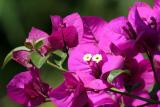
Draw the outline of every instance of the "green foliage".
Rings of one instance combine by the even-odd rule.
[[[112,88],[109,89],[117,92],[121,92],[119,89],[115,88],[112,87]]]
[[[43,38],[40,39],[36,41],[33,41],[33,43],[27,42],[24,43],[26,47],[30,49],[34,49],[38,50],[43,44],[44,40]]]
[[[48,16],[58,14],[62,16],[68,15],[69,14],[73,12],[78,12],[82,15],[91,15],[100,16],[108,21],[111,19],[116,17],[120,15],[124,15],[126,16],[128,12],[128,7],[132,5],[133,4],[135,0],[78,0],[74,0],[70,1],[66,0],[60,1],[62,0],[20,0],[18,3],[17,0],[0,0],[0,9],[1,31],[1,46],[0,44],[1,50],[1,62],[3,57],[5,57],[6,52],[11,48],[15,47],[21,44],[22,44],[28,33],[28,32],[33,25],[46,31],[49,31],[50,27],[51,27],[50,22],[50,18],[49,20]],[[5,72],[1,72],[0,79],[1,77],[2,82],[5,82],[5,84],[0,83],[1,85],[1,90],[6,88],[6,84],[12,76],[20,71],[21,71],[18,64],[17,65],[13,63],[14,64],[12,64],[5,68]],[[50,71],[52,70],[55,72],[42,72],[47,74],[45,74],[46,79],[50,80],[55,85],[60,78],[62,79],[62,77],[57,76],[54,69],[51,68],[50,70],[47,69],[46,71]],[[16,107],[20,105],[15,104],[8,99],[0,97],[0,105],[3,107],[11,107],[9,106]],[[5,66],[12,58],[12,52],[10,52],[6,57],[4,62],[3,65]],[[51,107],[54,105],[50,104],[43,104],[39,106],[42,107]],[[153,4],[153,0],[138,0],[141,1],[145,1],[149,2]],[[58,59],[55,59],[55,64],[57,60]],[[57,63],[59,65],[63,65],[58,63]],[[10,75],[10,78],[7,76]],[[38,7],[37,5],[38,2]],[[34,47],[30,48],[31,49]],[[54,74],[49,74],[52,73]],[[51,76],[53,75],[54,77]]]
[[[8,53],[5,58],[3,63],[2,68],[4,68],[8,62],[12,59],[12,54],[13,52],[12,51]]]
[[[65,61],[67,57],[67,54],[62,51],[58,50],[57,50],[53,52],[53,55],[55,55],[59,58],[55,59],[54,58],[54,63],[60,67],[61,68],[63,68],[63,64]]]
[[[49,56],[41,56],[38,52],[34,51],[33,51],[30,56],[31,58],[32,63],[38,68],[41,68],[46,61],[47,61],[48,57]]]
[[[37,40],[34,44],[34,48],[38,50],[43,44],[44,40],[45,39],[41,39]]]
[[[129,71],[127,70],[115,70],[111,71],[107,79],[108,82],[111,83],[112,83],[113,80],[120,75],[124,73],[129,74]]]

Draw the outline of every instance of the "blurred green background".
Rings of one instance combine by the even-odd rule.
[[[113,18],[124,15],[126,16],[128,12],[128,8],[137,0],[0,0],[0,65],[2,65],[4,59],[6,54],[12,49],[18,46],[22,46],[25,39],[32,26],[34,26],[43,30],[49,33],[51,33],[51,25],[50,16],[53,15],[58,15],[65,16],[73,12],[78,12],[82,15],[94,15],[99,16],[103,18],[107,21],[108,21]],[[13,61],[11,61],[4,69],[0,69],[0,107],[23,107],[13,102],[6,96],[6,92],[5,89],[6,85],[9,81],[15,74],[24,70],[26,69],[22,67],[18,64]],[[54,87],[56,87],[63,79],[60,72],[46,65],[46,66],[43,67],[42,71],[42,76],[43,80],[47,82]],[[50,103],[46,103],[39,106],[40,107],[54,107],[54,105]],[[138,0],[141,1],[145,1],[151,4],[153,4],[153,0]]]

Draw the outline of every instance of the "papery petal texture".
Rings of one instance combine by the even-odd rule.
[[[89,105],[91,105],[90,99],[89,101],[87,94],[84,89],[83,85],[80,80],[79,82],[69,71],[69,73],[65,73],[65,80],[60,86],[53,90],[52,91],[49,96],[50,98],[53,102],[54,103],[58,106],[61,107],[76,107],[74,106],[81,107],[85,106],[89,107],[93,107]]]
[[[24,71],[26,72],[22,72],[13,77],[13,79],[8,83],[7,88],[7,93],[10,98],[14,101],[21,104],[29,107],[33,107],[38,105],[44,102],[45,101],[45,97],[43,96],[47,95],[46,96],[48,95],[49,87],[48,85],[44,83],[39,80],[39,76],[38,78],[35,74],[36,71]]]
[[[84,26],[84,33],[82,41],[82,43],[98,43],[101,37],[105,34],[106,30],[106,28],[107,22],[100,18],[101,17],[93,16],[83,16],[82,18]]]
[[[76,28],[78,34],[78,38],[79,42],[80,42],[84,33],[84,29],[82,20],[81,16],[77,13],[73,13],[70,15],[66,16],[63,20],[64,24],[65,22],[66,27],[73,26]]]
[[[13,52],[13,60],[14,60],[20,64],[28,68],[32,67],[32,65],[30,63],[30,52],[21,50],[22,51],[17,51]]]
[[[95,78],[92,73],[92,69],[88,63],[83,60],[84,55],[89,53],[90,54],[94,55],[98,53],[100,52],[98,51],[100,51],[96,45],[97,44],[81,44],[79,45],[74,49],[70,53],[68,61],[68,65],[69,71],[71,71],[76,72],[84,83],[84,84],[87,83],[92,80],[95,79]]]

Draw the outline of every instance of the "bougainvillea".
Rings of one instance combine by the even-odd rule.
[[[27,70],[16,75],[13,78],[7,85],[7,95],[14,101],[25,106],[32,107],[50,101],[57,105],[59,107],[130,107],[159,107],[160,105],[160,48],[159,50],[160,42],[160,0],[155,0],[153,7],[143,2],[137,2],[131,7],[130,7],[128,16],[121,16],[108,22],[97,16],[80,16],[77,12],[62,18],[56,15],[51,17],[52,25],[52,31],[50,35],[41,30],[34,27],[31,30],[28,37],[25,42],[25,46],[18,47],[9,53],[4,61],[4,65],[11,59],[26,67]],[[57,69],[64,72],[64,82],[55,88],[51,88],[47,83],[43,82],[40,76],[40,69],[44,64],[48,64]],[[63,58],[58,61],[49,61],[49,58],[56,54]],[[67,69],[65,69],[63,64],[66,58],[67,62]]]

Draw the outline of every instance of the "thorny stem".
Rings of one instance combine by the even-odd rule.
[[[55,64],[54,64],[48,60],[47,59],[47,64],[59,70],[64,72],[68,70],[65,69],[60,67]]]
[[[108,90],[111,92],[112,92],[120,94],[125,96],[132,97],[132,98],[141,100],[147,102],[149,104],[155,104],[160,103],[160,102],[150,99],[145,98],[138,96],[135,95],[130,93],[118,91],[111,89]]]

